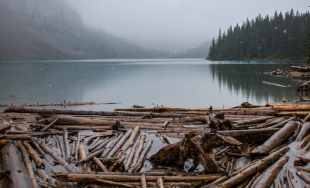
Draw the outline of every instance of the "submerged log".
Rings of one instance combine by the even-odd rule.
[[[188,159],[193,159],[194,164],[190,171],[194,170],[200,162],[202,162],[205,168],[206,172],[211,173],[215,173],[219,172],[219,169],[214,160],[214,159],[209,156],[209,153],[205,153],[201,146],[200,147],[200,143],[198,143],[193,139],[194,135],[193,134],[189,134],[185,136],[185,137],[182,141],[175,144],[171,144],[166,146],[163,148],[158,152],[152,156],[151,156],[150,160],[153,164],[157,165],[161,165],[170,167],[174,167],[179,169],[183,169],[185,161]]]
[[[290,121],[281,129],[273,135],[266,141],[261,145],[254,149],[251,153],[261,155],[266,154],[272,150],[274,148],[278,146],[290,137],[294,132],[297,128],[298,124],[296,121]]]

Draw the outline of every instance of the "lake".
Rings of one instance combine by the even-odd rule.
[[[83,101],[106,102],[116,102],[116,105],[103,105],[78,107],[84,109],[92,109],[97,110],[106,109],[110,110],[117,107],[129,107],[133,105],[155,106],[159,105],[185,107],[206,107],[211,105],[217,107],[227,107],[234,106],[246,101],[256,104],[264,104],[270,102],[278,102],[284,100],[294,100],[296,94],[293,81],[282,77],[274,77],[264,73],[276,68],[285,67],[289,64],[280,64],[269,62],[262,63],[256,62],[213,62],[201,59],[164,59],[162,60],[84,60],[48,61],[16,61],[0,63],[0,104],[48,103],[58,103],[64,100],[78,102]],[[272,82],[293,87],[278,87],[264,84],[263,81]]]

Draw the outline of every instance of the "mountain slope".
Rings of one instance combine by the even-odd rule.
[[[161,53],[148,51],[114,36],[103,31],[96,31],[85,26],[77,13],[62,0],[25,0],[21,1],[17,0],[0,0],[0,22],[1,26],[0,35],[0,59],[44,59],[67,58],[149,58],[157,56],[164,56]]]
[[[193,48],[190,49],[176,55],[177,58],[204,58],[207,56],[205,55],[209,53],[210,42],[206,42],[202,44],[197,47]]]

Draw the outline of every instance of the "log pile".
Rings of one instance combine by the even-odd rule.
[[[282,69],[276,69],[270,72],[271,75],[278,76],[285,76],[294,78],[303,79],[308,79],[310,75],[310,67],[307,65],[303,65],[305,66],[289,66],[288,68]]]
[[[0,114],[0,141],[1,157],[0,182],[2,186],[15,187],[157,187],[257,187],[310,187],[310,121],[310,105],[284,104],[275,104],[266,106],[242,105],[238,107],[226,109],[215,109],[211,108],[199,109],[169,108],[164,107],[156,108],[142,108],[118,109],[113,112],[106,112],[59,110],[35,108],[24,108],[10,107]]]

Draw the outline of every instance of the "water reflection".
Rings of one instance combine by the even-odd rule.
[[[112,62],[95,60],[97,61],[74,61],[56,62],[52,61],[44,62],[16,62],[0,63],[0,104],[47,103],[58,103],[64,100],[71,101],[122,102],[115,106],[104,106],[96,107],[96,109],[110,109],[121,106],[129,106],[136,104],[149,106],[159,104],[175,106],[194,107],[202,107],[211,105],[216,106],[230,106],[239,104],[245,101],[262,104],[266,102],[279,101],[285,98],[291,100],[294,98],[295,92],[293,88],[283,88],[261,84],[263,80],[279,83],[286,85],[291,85],[295,84],[284,78],[275,78],[262,73],[274,68],[288,65],[270,64],[211,64],[204,60],[166,60],[146,61],[140,60],[136,62],[132,60],[128,61],[116,61]]]
[[[275,77],[264,73],[280,67],[284,68],[290,65],[272,64],[211,64],[210,66],[212,77],[213,79],[217,80],[220,87],[224,89],[228,89],[233,95],[242,95],[246,97],[246,99],[251,99],[259,103],[271,102],[275,101],[278,102],[284,100],[294,100],[296,97],[296,90],[295,88],[296,82],[287,78],[283,77]],[[286,88],[269,85],[264,84],[263,81],[272,82],[290,87]]]

